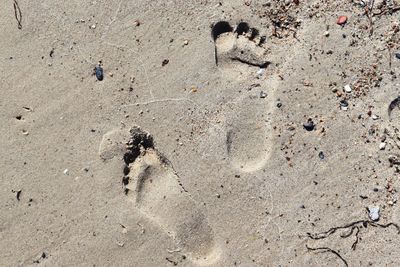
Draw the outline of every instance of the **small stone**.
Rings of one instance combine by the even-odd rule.
[[[111,77],[113,77],[113,73],[110,72],[109,75]]]
[[[344,25],[347,21],[347,16],[340,16],[337,21],[336,23],[339,25]]]
[[[378,120],[379,118],[380,117],[374,114],[370,117],[374,120]]]
[[[96,24],[94,24],[90,26],[91,29],[95,29],[96,28]]]
[[[282,107],[282,103],[280,102],[278,102],[277,105],[278,108],[281,108]]]
[[[344,91],[347,93],[350,93],[352,90],[350,85],[348,84],[347,83],[344,87]]]
[[[64,175],[69,175],[69,171],[70,170],[66,169],[63,171]]]
[[[386,143],[382,142],[381,144],[380,142],[379,148],[380,150],[384,150],[386,146]]]
[[[348,100],[344,100],[344,99],[340,101],[340,106],[341,110],[348,110],[348,105],[349,105],[347,101]]]
[[[257,72],[257,74],[258,76],[262,76],[265,72],[265,68],[260,68]]]
[[[136,27],[140,26],[141,22],[138,20],[136,20],[135,19],[134,24]]]
[[[398,51],[396,54],[395,52],[395,57],[398,59],[400,59],[400,53]]]
[[[328,37],[330,35],[329,31],[325,31],[324,34],[325,37]]]
[[[104,73],[103,69],[100,64],[100,62],[95,68],[95,75],[98,81],[102,81],[104,78]]]
[[[314,130],[315,126],[315,125],[311,118],[307,120],[307,122],[303,124],[303,127],[308,131],[310,131]]]
[[[267,93],[266,93],[263,91],[261,91],[260,94],[260,98],[266,98],[267,97]]]
[[[323,151],[319,152],[319,157],[322,161],[324,158],[325,157],[323,152],[321,152]]]
[[[188,40],[184,40],[184,44],[185,46],[189,44],[189,41]]]
[[[22,134],[26,136],[30,134],[29,133],[27,130],[22,130]]]
[[[394,204],[394,202],[390,200],[387,202],[388,205],[393,206]]]
[[[380,208],[378,207],[369,207],[371,208],[367,208],[369,213],[369,218],[373,221],[378,221],[380,217],[379,211],[380,213]]]
[[[162,66],[164,66],[168,64],[169,62],[169,60],[168,59],[164,59],[162,62]]]

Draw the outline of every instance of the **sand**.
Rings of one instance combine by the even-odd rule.
[[[0,266],[398,266],[400,258],[398,190],[399,186],[400,112],[395,100],[398,96],[400,61],[395,55],[399,42],[399,1],[375,1],[373,7],[362,6],[359,1],[206,1],[104,1],[17,1],[16,12],[21,25],[19,30],[12,0],[0,2],[0,47],[0,124],[0,175],[1,179]],[[379,221],[371,221],[367,209],[379,207]],[[93,73],[97,65],[104,70],[104,79],[99,81]],[[309,132],[303,126],[310,118],[315,127]],[[337,25],[338,16],[348,16],[345,25]]]

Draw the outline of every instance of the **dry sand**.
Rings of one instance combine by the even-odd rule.
[[[16,19],[12,0],[0,2],[0,77],[1,81],[0,98],[0,175],[1,179],[0,266],[346,266],[399,266],[400,258],[398,190],[399,186],[400,112],[395,102],[389,119],[388,107],[398,95],[400,60],[395,57],[399,43],[399,1],[375,1],[372,10],[361,6],[359,1],[270,1],[266,0],[226,1],[116,1],[35,1],[17,0],[22,17],[20,30]],[[105,78],[98,82],[92,71],[101,60]],[[371,222],[367,210],[372,207],[380,207],[379,221]],[[341,14],[349,18],[344,26],[335,24]],[[310,118],[316,126],[308,132],[303,126]],[[351,86],[352,92],[343,91],[346,84]]]

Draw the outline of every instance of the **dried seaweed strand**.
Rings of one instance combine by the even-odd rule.
[[[321,250],[322,253],[328,252],[332,253],[342,260],[342,262],[346,265],[344,266],[348,267],[348,264],[346,260],[336,251],[328,247],[321,247],[313,248],[306,245],[306,248],[311,251],[317,251]]]

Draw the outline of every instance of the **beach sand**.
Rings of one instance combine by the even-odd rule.
[[[390,1],[375,1],[374,6],[363,6],[357,1],[270,1],[266,0],[196,1],[104,1],[38,1],[9,0],[0,2],[0,124],[0,191],[0,266],[357,266],[398,266],[400,258],[398,190],[399,186],[400,111],[395,100],[398,96],[400,60],[395,57],[399,43],[399,14],[395,8],[390,15]],[[367,211],[379,206],[379,221],[371,221]],[[99,81],[94,73],[95,66],[103,68],[104,78]],[[344,25],[336,24],[340,15],[348,18]]]

